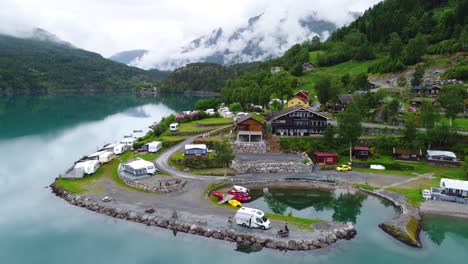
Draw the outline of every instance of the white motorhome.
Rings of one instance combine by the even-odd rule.
[[[88,156],[87,158],[91,160],[96,160],[100,162],[101,163],[107,163],[113,160],[117,156],[111,151],[99,151]]]
[[[75,164],[74,168],[75,172],[78,171],[83,171],[84,173],[85,174],[89,175],[93,174],[98,170],[100,166],[100,162],[97,160],[87,160],[85,161],[79,162]]]
[[[119,155],[126,151],[128,148],[128,146],[124,144],[120,143],[113,143],[115,144],[111,144],[104,147],[103,149],[107,151],[112,151],[114,154]]]
[[[263,230],[269,229],[271,225],[271,224],[270,220],[266,218],[264,213],[260,210],[252,208],[245,207],[241,207],[237,212],[234,217],[236,224],[246,227],[255,228],[259,228]]]
[[[158,141],[155,141],[148,143],[142,146],[142,150],[147,152],[154,153],[159,151],[162,147],[162,142]]]
[[[171,123],[170,126],[170,131],[173,131],[174,132],[179,130],[179,124],[177,123]]]
[[[131,148],[136,141],[136,138],[129,136],[127,136],[123,138],[120,143],[125,145]]]

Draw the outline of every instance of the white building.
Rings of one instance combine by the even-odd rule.
[[[451,179],[442,178],[440,182],[440,186],[444,194],[451,195],[455,196],[468,197],[468,181],[457,180]]]
[[[426,157],[428,161],[442,161],[457,162],[458,160],[456,156],[453,152],[447,151],[431,150],[427,150],[427,152]]]

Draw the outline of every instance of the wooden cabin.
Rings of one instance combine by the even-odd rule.
[[[411,149],[399,147],[394,147],[393,150],[393,156],[395,160],[406,161],[420,161],[421,157],[422,157],[422,153],[421,149]]]
[[[263,140],[263,123],[258,120],[257,120],[250,114],[247,115],[240,118],[240,119],[236,121],[237,141],[238,142],[262,142]]]
[[[338,156],[336,153],[326,152],[314,152],[315,161],[317,165],[329,165],[336,164],[337,162]]]
[[[358,159],[365,160],[367,160],[370,155],[370,152],[368,147],[360,146],[355,146],[353,150],[353,156]]]

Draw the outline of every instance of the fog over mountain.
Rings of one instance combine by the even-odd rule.
[[[265,60],[280,56],[294,44],[303,42],[317,36],[324,40],[341,24],[325,19],[321,19],[317,12],[309,12],[301,16],[287,12],[281,15],[266,13],[250,18],[244,26],[230,30],[226,30],[221,27],[212,31],[208,34],[200,37],[181,47],[170,54],[163,54],[157,50],[151,50],[142,56],[136,57],[128,64],[145,69],[154,68],[162,70],[172,70],[194,62],[207,62],[225,65]],[[345,12],[347,24],[359,16],[360,12]]]

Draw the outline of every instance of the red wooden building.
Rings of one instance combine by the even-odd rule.
[[[369,148],[368,147],[360,146],[356,146],[355,148],[354,146],[353,156],[358,159],[367,160],[370,154],[369,152]]]
[[[324,152],[316,152],[314,153],[316,164],[319,165],[323,165],[336,164],[337,162],[338,156],[336,153]]]
[[[421,149],[411,149],[396,147],[394,147],[393,150],[393,155],[395,160],[410,161],[420,161],[422,154]]]

